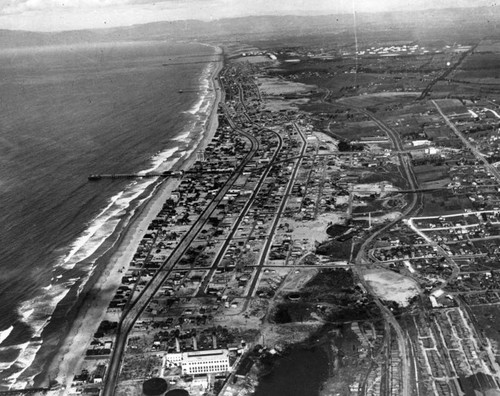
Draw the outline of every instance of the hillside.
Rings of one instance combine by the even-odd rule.
[[[45,33],[22,31],[0,30],[0,48],[111,41],[147,40],[197,40],[222,42],[243,39],[257,40],[272,37],[323,35],[340,35],[353,32],[353,16],[349,14],[342,15],[312,16],[261,16],[223,19],[209,22],[194,20],[149,23],[127,27]],[[446,37],[454,37],[458,40],[464,36],[471,39],[498,34],[500,30],[500,6],[476,8],[429,10],[409,13],[399,12],[395,13],[357,14],[357,26],[360,39],[375,32],[386,32],[392,35],[397,32],[402,39],[428,39]]]

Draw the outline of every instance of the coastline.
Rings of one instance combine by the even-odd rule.
[[[106,310],[117,288],[121,283],[121,267],[128,267],[145,232],[151,222],[160,211],[164,203],[179,184],[181,180],[173,179],[167,179],[158,183],[148,199],[140,207],[122,232],[120,237],[113,248],[109,258],[94,284],[90,285],[86,296],[93,296],[91,301],[86,300],[78,301],[76,309],[76,317],[63,341],[61,342],[50,363],[37,378],[36,386],[47,385],[50,379],[54,380],[61,385],[60,389],[49,392],[49,394],[65,394],[65,390],[71,383],[74,375],[83,362],[86,350],[97,328],[106,315]],[[172,165],[172,170],[187,170],[195,163],[198,149],[204,147],[210,142],[216,131],[218,126],[217,110],[223,94],[217,78],[223,67],[223,59],[212,61],[216,64],[211,73],[210,80],[211,88],[215,93],[202,137],[186,158],[179,158],[176,163]],[[214,57],[223,53],[220,47],[213,46],[215,50]]]

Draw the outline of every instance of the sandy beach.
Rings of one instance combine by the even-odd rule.
[[[135,253],[138,246],[150,223],[160,211],[164,203],[170,196],[172,191],[176,189],[181,180],[175,179],[167,179],[159,185],[148,201],[144,203],[124,231],[104,270],[92,287],[91,292],[87,294],[95,297],[90,301],[82,301],[79,313],[70,330],[50,365],[44,382],[46,386],[49,378],[58,382],[62,386],[57,390],[49,391],[49,395],[64,395],[71,384],[74,375],[79,371],[87,349],[92,340],[92,336],[105,316],[107,308],[121,282],[122,275],[121,271],[123,267],[127,268]],[[218,127],[217,110],[223,94],[218,82],[217,77],[223,66],[223,61],[221,60],[215,63],[211,78],[211,88],[215,93],[215,99],[210,108],[210,114],[202,140],[196,148],[203,148],[210,142]],[[196,160],[196,150],[193,150],[187,158],[182,158],[173,166],[172,170],[188,170]],[[222,54],[222,48],[216,47],[216,54]]]

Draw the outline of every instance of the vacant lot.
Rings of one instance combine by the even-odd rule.
[[[479,328],[483,331],[486,336],[496,341],[496,343],[500,343],[500,317],[498,314],[498,306],[475,306],[473,312],[474,318],[477,323]]]
[[[467,196],[454,196],[450,191],[442,190],[432,193],[423,193],[424,201],[424,208],[422,214],[424,216],[458,213],[463,213],[465,209],[474,209],[472,202],[469,200]]]
[[[353,140],[358,140],[363,137],[375,137],[377,136],[386,137],[386,134],[379,129],[376,124],[371,121],[362,121],[358,122],[354,122],[340,126],[335,126],[331,125],[330,130],[336,134],[346,139]]]
[[[373,288],[374,293],[384,300],[390,301],[394,301],[402,306],[406,306],[411,298],[418,294],[418,285],[411,279],[394,272],[386,270],[375,270],[367,273],[364,276],[365,281]]]
[[[375,93],[350,97],[338,99],[339,102],[345,104],[358,107],[369,107],[387,105],[392,103],[396,103],[401,104],[401,102],[413,100],[420,95],[420,92],[378,92],[380,93]]]
[[[418,180],[419,184],[422,188],[431,188],[444,187],[451,182],[448,171],[448,166],[423,165],[414,167],[414,170]]]

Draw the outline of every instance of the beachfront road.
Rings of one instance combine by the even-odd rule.
[[[255,154],[259,146],[255,137],[241,130],[236,131],[246,137],[251,142],[251,147],[249,152],[218,193],[216,197],[212,200],[182,239],[169,257],[162,265],[148,284],[142,291],[138,298],[127,309],[122,315],[118,328],[115,344],[108,369],[103,394],[105,396],[113,396],[117,383],[122,359],[125,349],[129,332],[131,331],[136,321],[147,306],[155,294],[173,270],[175,266],[201,230],[217,206],[221,201],[240,175],[242,171]]]

